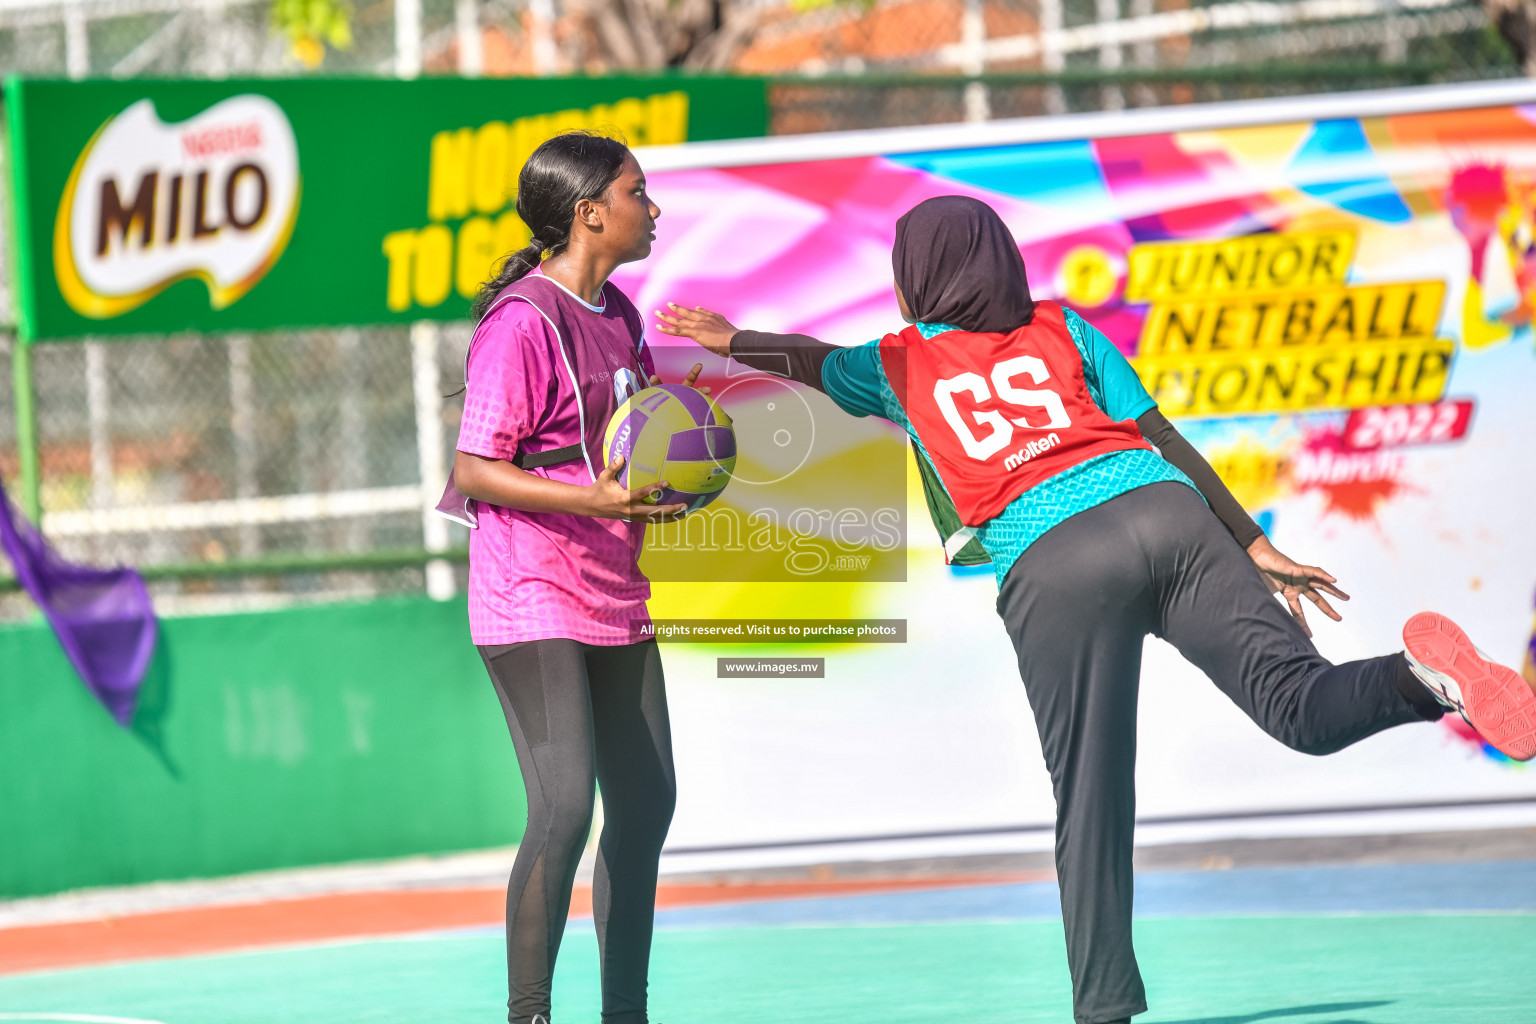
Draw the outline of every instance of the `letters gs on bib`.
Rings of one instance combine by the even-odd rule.
[[[937,381],[934,386],[933,398],[945,420],[957,436],[966,454],[972,459],[986,461],[1014,444],[1015,426],[1036,433],[1070,428],[1071,420],[1060,395],[1048,388],[1019,386],[1018,380],[1026,378],[1035,385],[1045,385],[1051,376],[1048,367],[1039,357],[1026,355],[1003,360],[994,365],[987,377],[970,371]],[[1035,438],[1005,460],[1005,468],[1011,470],[1060,441],[1054,433]],[[976,427],[988,429],[979,435],[967,421],[956,398],[968,394],[977,407],[993,399],[1010,408],[1007,415],[995,409],[970,408],[966,411]]]

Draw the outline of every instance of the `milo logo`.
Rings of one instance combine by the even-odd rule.
[[[55,222],[54,259],[57,280],[66,302],[80,314],[98,319],[118,316],[138,307],[177,281],[196,277],[206,284],[212,309],[224,309],[250,291],[280,258],[292,233],[301,194],[298,154],[292,126],[279,106],[263,96],[241,94],[176,125],[162,122],[151,100],[138,101],[103,125],[79,155],[66,185]]]

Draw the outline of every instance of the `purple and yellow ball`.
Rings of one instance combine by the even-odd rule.
[[[708,396],[694,388],[672,383],[645,388],[622,403],[607,426],[604,446],[609,462],[619,455],[626,459],[617,480],[629,489],[652,486],[664,479],[669,485],[645,500],[655,504],[687,504],[689,512],[709,505],[723,490],[733,474],[737,453],[734,429],[730,417]]]

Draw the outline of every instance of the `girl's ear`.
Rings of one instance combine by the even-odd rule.
[[[574,209],[573,224],[581,224],[592,230],[596,230],[602,227],[601,205],[589,199],[582,199],[577,202]]]

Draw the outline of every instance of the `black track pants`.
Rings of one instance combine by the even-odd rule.
[[[671,820],[676,792],[663,673],[656,641],[617,646],[596,646],[562,638],[479,648],[504,708],[527,792],[529,822],[509,880],[506,917],[510,1023],[527,1024],[535,1014],[550,1015],[551,979],[567,918],[575,873],[590,830],[596,782],[604,796],[604,819],[594,879],[594,915],[600,955],[603,1024],[646,1024],[646,992],[659,855]]]
[[[1401,654],[1335,666],[1321,657],[1282,604],[1270,594],[1253,564],[1194,491],[1181,483],[1160,483],[1133,490],[1072,517],[1048,531],[1020,557],[1005,580],[996,605],[1013,642],[1057,799],[1057,865],[1077,1021],[1087,1024],[1119,1020],[1146,1010],[1144,989],[1132,946],[1134,783],[1137,699],[1143,640],[1148,633],[1169,641],[1268,734],[1302,753],[1328,754],[1393,725],[1421,720],[1398,690],[1398,672],[1407,670]]]

